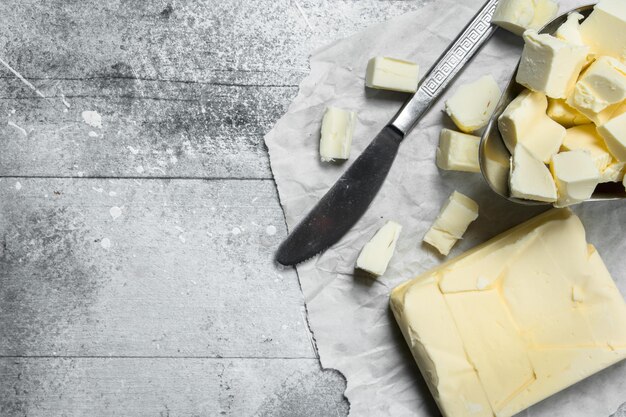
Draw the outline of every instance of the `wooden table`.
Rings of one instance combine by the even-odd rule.
[[[287,233],[262,138],[296,95],[298,82],[308,73],[308,55],[316,48],[368,26],[418,7],[423,1],[384,0],[223,0],[172,1],[158,0],[3,0],[0,4],[0,108],[0,416],[343,416],[349,407],[342,394],[346,383],[338,372],[320,369],[315,346],[307,325],[303,299],[294,270],[275,267],[272,253]],[[93,112],[101,116],[101,128]]]

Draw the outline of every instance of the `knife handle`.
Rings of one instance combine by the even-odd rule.
[[[406,136],[418,122],[423,114],[428,110],[436,99],[445,89],[463,67],[496,30],[496,26],[490,23],[498,0],[488,0],[471,21],[431,68],[425,77],[421,80],[417,90],[413,95],[403,106],[398,113],[392,120],[390,124]]]

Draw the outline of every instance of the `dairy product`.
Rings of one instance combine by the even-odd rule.
[[[349,158],[353,133],[356,122],[356,113],[334,107],[328,107],[323,117],[321,129],[320,150],[320,156],[322,161],[344,160]]]
[[[565,127],[570,127],[578,125],[591,123],[591,120],[577,110],[568,105],[564,99],[556,99],[548,98],[548,104],[547,113],[550,118]]]
[[[579,219],[566,208],[547,212],[436,268],[395,288],[391,294],[391,308],[424,378],[444,417],[470,416],[475,417],[509,417],[593,374],[626,358],[626,304],[595,248],[586,242],[584,229]]]
[[[406,92],[416,92],[419,79],[419,66],[415,63],[408,61],[387,57],[374,57],[368,62],[365,80],[365,85],[370,88]]]
[[[526,29],[538,29],[542,27],[556,16],[558,9],[558,4],[551,0],[500,0],[497,5],[491,22],[520,36],[521,36]]]
[[[539,34],[533,30],[528,30],[523,35],[525,43],[520,63],[516,77],[516,81],[534,91],[541,92],[552,98],[568,98],[585,63],[589,51],[589,47],[571,43],[547,34]]]
[[[456,191],[454,191],[442,208],[434,223],[424,237],[423,241],[434,247],[444,256],[448,254],[452,247],[463,235],[467,229],[470,223],[474,221],[478,216],[478,207],[477,203],[468,197]]]
[[[547,166],[541,161],[535,158],[525,149],[523,145],[518,144],[511,161],[511,172],[509,176],[509,180],[510,196],[518,198],[546,202],[555,202],[557,199],[557,191],[555,183]]]
[[[479,150],[480,137],[457,132],[444,128],[441,132],[439,140],[439,145],[436,151],[436,163],[438,167],[444,170],[451,170],[471,172],[480,172],[479,157],[478,158]]]
[[[589,17],[582,22],[580,27],[580,31],[584,42],[591,47],[592,52],[598,55],[608,55],[626,62],[626,8],[623,0],[602,0],[595,5],[594,10]]]
[[[397,223],[389,220],[371,239],[363,248],[357,259],[356,267],[369,273],[376,276],[383,275],[395,251],[396,242],[399,237],[402,227]]]
[[[556,37],[563,40],[573,44],[580,45],[585,45],[580,32],[580,26],[579,22],[583,19],[583,15],[577,12],[569,13],[567,20],[557,29],[556,33]]]
[[[600,57],[585,71],[576,84],[573,93],[567,100],[568,104],[589,117],[599,120],[597,115],[607,109],[609,106],[621,104],[626,98],[626,66],[614,58],[603,56]]]
[[[511,153],[514,154],[517,144],[521,143],[535,158],[548,163],[554,154],[558,152],[566,133],[565,128],[546,116],[547,102],[546,96],[542,93],[526,90],[512,101],[498,119],[498,127],[505,144]]]
[[[445,111],[450,116],[457,127],[462,131],[467,133],[475,131],[485,126],[488,122],[500,98],[501,92],[495,80],[491,75],[487,75],[471,83],[460,86],[453,95],[445,102]]]
[[[597,132],[595,125],[591,124],[586,124],[567,129],[565,138],[561,147],[561,151],[583,150],[589,152],[595,163],[599,171],[603,171],[607,166],[613,162],[613,159],[601,136]]]
[[[581,150],[573,150],[575,151],[562,152],[554,156],[550,164],[550,168],[556,184],[558,192],[558,197],[555,207],[564,207],[582,202],[590,198],[600,180],[600,173],[592,157],[588,152]]]
[[[626,162],[626,113],[612,119],[603,125],[598,127],[598,131],[604,139],[607,146],[612,155],[620,162]]]

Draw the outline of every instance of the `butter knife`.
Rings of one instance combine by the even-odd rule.
[[[417,124],[433,103],[464,66],[497,29],[490,23],[498,0],[488,0],[485,4],[432,67],[420,82],[417,90],[407,101],[397,113],[310,212],[294,229],[278,249],[275,259],[282,265],[295,265],[312,257],[323,251],[341,239],[364,214],[382,185],[391,167],[402,141]]]

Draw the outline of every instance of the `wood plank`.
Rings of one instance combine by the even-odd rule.
[[[256,2],[203,0],[190,3],[170,2],[159,0],[121,2],[117,1],[51,2],[8,0],[0,4],[0,43],[3,53],[0,58],[32,83],[38,92],[33,91],[5,67],[0,65],[0,176],[40,176],[258,178],[271,178],[262,137],[283,113],[296,92],[296,86],[308,71],[308,56],[316,48],[375,23],[418,7],[425,1],[406,2],[372,0],[344,1],[285,0]],[[82,111],[97,111],[104,117],[102,130],[85,125],[81,117]],[[98,137],[89,137],[89,131],[97,132]]]
[[[272,263],[273,253],[286,231],[273,183],[268,181],[36,179],[4,178],[0,183],[0,355],[23,355],[260,357],[315,358],[305,318],[302,296],[294,270],[278,270]]]
[[[64,416],[229,416],[290,417],[297,416],[322,417],[347,415],[348,407],[341,394],[345,388],[345,383],[339,374],[331,371],[320,371],[317,361],[310,359],[281,360],[179,359],[146,358],[138,359],[119,358],[27,359],[0,358],[0,415],[37,417]]]

